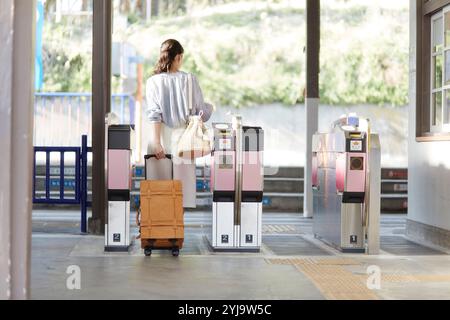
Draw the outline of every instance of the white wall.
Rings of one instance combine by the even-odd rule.
[[[212,122],[231,122],[228,112],[241,114],[246,125],[262,126],[265,131],[265,165],[270,166],[303,166],[305,158],[305,105],[300,105],[289,107],[278,105],[265,105],[255,107],[243,108],[239,110],[223,107],[218,109],[207,124],[210,128]],[[372,130],[380,134],[382,149],[382,167],[406,167],[408,161],[407,157],[408,137],[408,107],[383,107],[368,105],[350,106],[346,107],[321,105],[319,109],[319,130],[323,132],[327,131],[332,122],[344,114],[355,112],[359,115],[372,120]],[[143,152],[146,152],[149,136],[149,125],[144,115],[143,122]]]
[[[416,7],[416,0],[410,0],[410,69],[410,102],[409,125],[409,166],[408,203],[409,209],[408,218],[414,221],[448,230],[450,230],[450,142],[426,142],[418,143],[415,138],[416,108]]]

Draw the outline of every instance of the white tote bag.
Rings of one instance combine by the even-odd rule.
[[[190,116],[188,126],[178,142],[177,152],[177,156],[182,159],[191,160],[209,155],[211,152],[211,144],[208,130],[202,119],[203,113],[201,111],[199,115],[193,115],[193,84],[192,75],[189,74],[188,79],[188,98],[189,112]]]

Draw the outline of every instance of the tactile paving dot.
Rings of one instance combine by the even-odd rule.
[[[436,283],[443,282],[450,282],[450,274],[444,275],[429,275],[419,274],[415,275],[407,274],[382,274],[381,281],[391,283],[423,283],[430,282],[428,283],[438,282]],[[360,275],[361,280],[364,282],[368,279],[368,275]]]
[[[360,265],[362,264],[357,261],[352,259],[321,259],[317,261],[318,264],[323,265],[330,265],[345,266],[349,266]]]
[[[351,259],[317,259],[311,258],[309,259],[268,259],[267,263],[282,265],[294,265],[300,271],[307,276],[322,293],[326,299],[333,300],[379,300],[378,296],[365,285],[360,276],[354,274],[344,268],[344,266],[361,264]]]
[[[304,265],[296,265],[297,268],[312,280],[312,281],[327,299],[334,300],[377,300],[378,296],[363,283],[358,276],[338,265],[302,264]]]
[[[450,274],[445,274],[443,275],[416,275],[413,277],[421,282],[450,282]]]
[[[318,258],[300,258],[296,259],[266,259],[267,263],[271,264],[292,265],[312,264],[336,266],[346,266],[361,265],[358,261],[351,259],[322,258],[316,259]]]
[[[307,276],[322,293],[326,299],[333,300],[378,300],[379,298],[374,291],[368,289],[367,285],[368,275],[362,274],[354,274],[343,267],[348,266],[362,265],[355,260],[351,259],[319,258],[304,258],[302,259],[266,259],[267,263],[275,265],[290,265],[294,266],[300,271]],[[450,282],[450,274],[382,274],[381,281],[387,283],[408,283],[431,282]]]
[[[308,258],[304,259],[266,259],[266,261],[268,264],[279,265],[292,265],[308,263],[316,263],[315,259],[311,258]]]
[[[296,234],[300,233],[296,230],[296,228],[290,225],[263,225],[262,230],[263,234]]]

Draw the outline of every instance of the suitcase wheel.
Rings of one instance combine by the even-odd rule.
[[[151,256],[152,252],[152,249],[150,248],[145,248],[144,251],[145,256],[147,257]]]
[[[178,257],[180,253],[180,250],[178,249],[174,249],[172,250],[172,254],[174,257]]]

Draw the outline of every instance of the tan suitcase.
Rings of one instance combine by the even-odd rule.
[[[165,180],[157,180],[155,181],[142,181],[140,188],[141,197],[140,214],[140,219],[141,245],[144,250],[146,256],[150,256],[153,249],[163,249],[172,250],[173,256],[178,256],[184,242],[184,219],[183,200],[182,185],[181,181]]]

